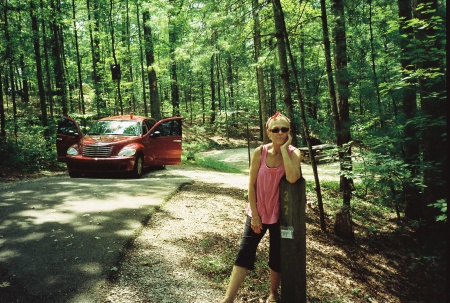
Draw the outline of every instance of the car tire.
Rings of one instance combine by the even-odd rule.
[[[143,170],[143,157],[140,155],[139,154],[136,158],[135,163],[133,169],[132,176],[135,178],[139,178],[142,176]]]

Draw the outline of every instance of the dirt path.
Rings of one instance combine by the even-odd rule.
[[[220,239],[231,237],[238,241],[241,228],[245,204],[244,195],[247,178],[246,174],[233,174],[210,171],[190,166],[183,165],[175,167],[170,167],[166,170],[171,175],[183,174],[192,179],[192,184],[185,186],[152,217],[149,224],[136,239],[133,246],[122,263],[118,279],[109,292],[106,302],[129,303],[145,302],[188,303],[205,303],[218,302],[223,292],[214,285],[209,278],[200,273],[192,263],[201,261],[199,251],[207,246],[209,237]]]

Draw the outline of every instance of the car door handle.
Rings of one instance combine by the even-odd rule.
[[[57,141],[62,141],[62,138],[56,138]]]
[[[180,140],[173,140],[173,142],[179,143],[183,142]]]

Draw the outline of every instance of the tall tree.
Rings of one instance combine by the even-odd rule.
[[[214,70],[215,62],[215,58],[216,54],[211,55],[210,64],[210,80],[211,100],[211,109],[210,124],[214,124],[216,119],[216,100],[215,85]]]
[[[274,16],[275,30],[275,34],[277,41],[278,56],[280,68],[280,76],[282,81],[283,93],[283,99],[286,110],[286,114],[293,122],[291,124],[292,144],[297,147],[297,133],[296,126],[294,122],[293,100],[292,100],[290,80],[288,63],[287,56],[285,34],[286,32],[284,20],[284,16],[280,0],[273,0],[272,4]]]
[[[74,30],[75,47],[76,55],[77,74],[79,93],[79,103],[78,110],[84,115],[86,114],[85,103],[83,89],[82,71],[81,66],[81,60],[79,43],[78,38],[78,33],[76,23],[76,5],[75,0],[72,0],[72,16],[74,24],[73,30]]]
[[[150,22],[150,14],[148,10],[143,11],[144,34],[145,48],[147,70],[149,82],[150,98],[150,109],[151,117],[157,120],[161,120],[161,114],[160,103],[158,95],[158,84],[156,72],[154,65],[155,64],[154,49],[153,40]]]
[[[169,42],[170,64],[171,93],[172,104],[173,110],[173,116],[180,115],[180,99],[178,78],[177,71],[177,63],[175,51],[176,49],[176,45],[178,40],[177,36],[178,30],[178,24],[177,26],[179,12],[180,12],[182,7],[183,1],[169,0],[169,3],[171,7],[169,10],[169,26]]]
[[[266,92],[264,82],[264,76],[262,62],[260,62],[262,44],[261,46],[261,40],[260,19],[259,15],[260,5],[258,0],[252,0],[253,25],[254,45],[254,55],[256,67],[256,80],[258,89],[258,93],[260,109],[260,117],[261,115],[260,124],[261,136],[264,143],[268,143],[269,139],[267,133],[264,129],[264,125],[268,118],[266,106]]]
[[[111,41],[111,45],[113,60],[114,63],[113,70],[116,69],[117,70],[113,80],[117,80],[117,96],[119,104],[120,114],[123,115],[123,103],[121,93],[121,73],[120,66],[117,59],[116,50],[114,23],[113,21],[114,1],[110,0],[109,11],[109,19],[110,29]]]
[[[413,7],[413,12],[420,24],[416,30],[417,46],[423,51],[416,60],[419,77],[418,82],[420,90],[420,103],[422,111],[430,121],[424,128],[422,132],[423,154],[423,160],[426,165],[424,173],[424,197],[422,203],[424,212],[421,217],[431,224],[435,222],[436,210],[426,206],[432,204],[438,201],[447,199],[447,158],[446,125],[447,101],[445,89],[442,89],[446,87],[445,70],[442,47],[445,44],[444,39],[445,35],[442,31],[443,24],[439,12],[437,0],[417,0]]]
[[[64,47],[62,37],[62,31],[61,26],[59,23],[61,11],[60,2],[55,2],[55,0],[51,0],[50,4],[52,11],[53,16],[50,24],[52,32],[51,39],[53,47],[52,48],[52,52],[53,64],[55,72],[55,78],[56,94],[61,105],[62,111],[62,115],[68,116],[68,106],[66,88],[66,77],[64,72],[63,59],[63,49]]]
[[[50,132],[48,126],[47,107],[45,93],[45,89],[43,79],[43,75],[41,55],[39,39],[39,33],[38,22],[37,18],[35,14],[36,8],[34,1],[30,1],[30,13],[32,29],[35,59],[36,69],[36,76],[38,84],[39,93],[39,97],[41,113],[41,121],[44,131],[44,137],[48,143],[50,137]]]
[[[147,100],[146,87],[145,71],[144,66],[143,51],[144,53],[143,47],[141,31],[140,14],[140,9],[139,11],[140,4],[138,0],[136,3],[136,15],[137,23],[139,47],[139,54],[140,62],[142,90],[142,96],[144,104],[144,112],[145,116],[148,116]],[[157,92],[157,87],[155,88],[156,94],[156,96],[158,96]],[[149,80],[150,86],[152,82]],[[161,110],[157,110],[158,113]],[[144,40],[145,42],[145,38],[144,36]]]
[[[410,0],[398,0],[399,16],[399,29],[401,60],[400,59],[402,78],[405,82],[401,89],[402,109],[405,119],[404,123],[405,127],[405,133],[403,147],[403,156],[404,160],[409,166],[412,178],[418,177],[419,153],[419,144],[417,144],[418,136],[417,137],[418,130],[417,125],[413,121],[417,114],[417,107],[415,83],[413,75],[415,69],[411,55],[413,36],[413,28],[407,24],[412,20],[412,8]],[[405,185],[405,191],[404,193],[406,206],[405,211],[406,216],[413,219],[419,219],[423,211],[420,201],[419,196],[420,189],[408,181]]]
[[[90,41],[90,47],[92,59],[92,77],[94,85],[95,95],[95,104],[97,112],[97,116],[101,116],[105,105],[102,100],[102,90],[101,83],[103,79],[100,70],[100,55],[99,22],[99,7],[97,3],[98,0],[92,0],[93,3],[91,8],[91,0],[86,0],[87,10],[88,14],[88,18]]]
[[[337,86],[337,96],[342,144],[340,153],[341,183],[341,189],[343,193],[343,205],[350,206],[351,195],[353,187],[352,184],[353,183],[351,175],[352,167],[351,139],[349,105],[348,101],[350,97],[348,67],[346,29],[345,25],[344,0],[332,0],[332,10],[335,22],[333,28],[333,36],[335,43],[334,49],[336,82]]]

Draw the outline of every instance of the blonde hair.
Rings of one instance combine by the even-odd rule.
[[[275,114],[268,119],[265,125],[266,129],[270,128],[269,127],[270,122],[273,121],[280,119],[284,119],[289,123],[290,123],[290,119],[284,115],[279,111],[276,111]]]

